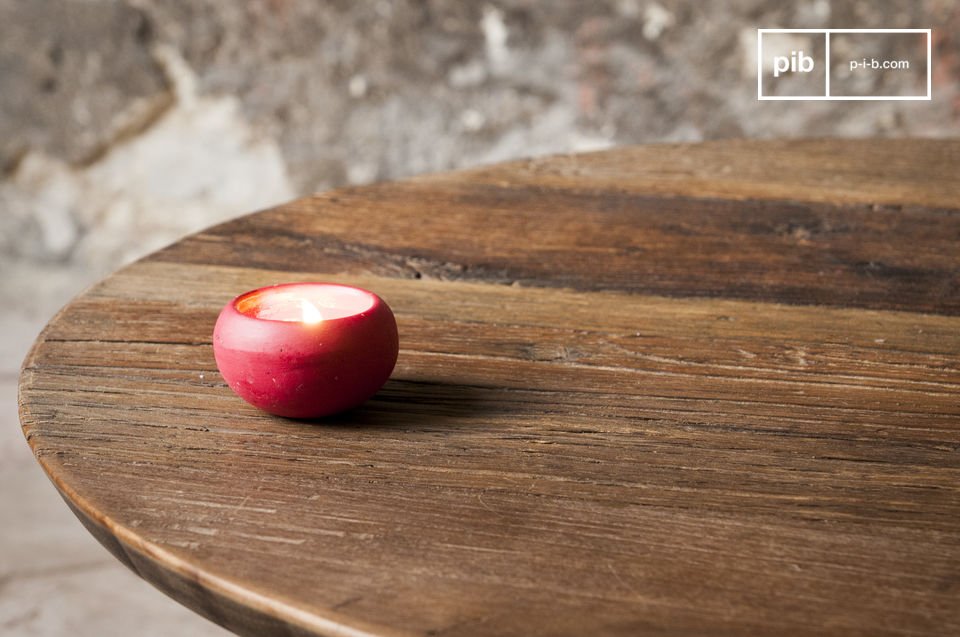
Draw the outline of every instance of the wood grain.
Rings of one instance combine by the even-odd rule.
[[[699,145],[695,153],[684,147],[642,147],[571,158],[529,161],[491,169],[332,192],[229,223],[176,244],[155,258],[180,263],[219,264],[299,271],[367,271],[394,277],[421,277],[593,290],[615,290],[674,296],[729,297],[799,304],[817,304],[957,314],[960,310],[960,274],[955,257],[960,236],[960,214],[946,203],[960,201],[960,144],[846,141],[832,144],[798,142],[792,156],[784,144],[739,143]],[[851,189],[826,204],[838,189],[838,178]],[[262,236],[270,236],[269,249],[262,245]]]
[[[164,592],[231,630],[245,635],[947,635],[960,633],[960,173],[960,141],[748,142],[644,147],[515,163],[317,195],[212,228],[132,265],[77,298],[50,322],[23,366],[20,403],[23,429],[40,462],[80,520],[113,554]],[[267,416],[236,399],[216,372],[209,339],[219,309],[230,297],[259,285],[308,278],[351,283],[377,291],[396,311],[402,349],[394,376],[375,398],[351,412],[309,424]]]

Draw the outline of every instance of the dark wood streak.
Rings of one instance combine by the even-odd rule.
[[[960,633],[960,224],[960,142],[813,141],[642,147],[576,157],[541,159],[317,195],[208,229],[125,269],[78,297],[49,323],[23,366],[20,389],[21,422],[39,461],[81,521],[118,559],[164,592],[231,630],[245,635],[911,635]],[[357,410],[308,424],[266,416],[235,398],[216,371],[209,337],[219,309],[233,295],[264,284],[303,279],[342,281],[373,289],[391,303],[400,324],[401,354],[393,377],[378,395]]]
[[[377,195],[317,197],[314,209],[285,208],[266,212],[218,227],[176,245],[159,255],[160,259],[301,271],[353,268],[390,276],[561,287],[583,290],[615,290],[680,297],[713,297],[956,314],[960,311],[960,273],[950,255],[960,243],[960,212],[950,209],[864,204],[835,205],[792,201],[702,199],[578,189],[474,186],[467,180],[444,191],[434,183],[376,185]],[[526,250],[517,251],[511,237],[527,237]],[[379,218],[365,232],[361,218]],[[267,233],[273,239],[267,245],[257,240]]]

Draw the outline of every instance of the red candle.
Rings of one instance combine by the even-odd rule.
[[[393,370],[398,354],[398,334],[395,318],[388,305],[377,295],[355,287],[324,283],[292,283],[261,288],[238,296],[223,308],[215,325],[213,346],[217,366],[230,388],[252,405],[276,415],[297,418],[313,418],[331,414],[359,405],[379,390]]]

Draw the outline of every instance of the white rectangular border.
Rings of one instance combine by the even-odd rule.
[[[757,100],[762,101],[927,101],[932,100],[932,29],[767,29],[757,29]],[[830,37],[831,33],[925,33],[927,37],[927,91],[925,96],[831,96],[829,72],[830,68]],[[813,96],[763,96],[762,91],[763,70],[762,37],[765,33],[778,34],[805,33],[821,33],[826,35],[825,44],[825,95]]]

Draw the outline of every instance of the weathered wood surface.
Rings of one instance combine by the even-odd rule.
[[[39,460],[85,526],[119,558],[182,603],[241,634],[354,635],[880,635],[960,635],[960,141],[790,141],[644,147],[532,161],[322,194],[212,228],[119,272],[79,297],[52,320],[23,366],[20,419]],[[401,355],[394,377],[374,399],[356,411],[313,424],[284,420],[258,412],[233,395],[216,372],[209,339],[219,308],[234,294],[269,283],[303,278],[347,282],[373,289],[393,306],[401,329]]]

